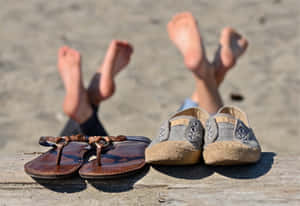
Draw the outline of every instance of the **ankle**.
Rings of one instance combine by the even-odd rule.
[[[225,76],[225,72],[217,72],[215,76],[216,82],[217,82],[217,86],[220,87],[220,86],[223,81]]]
[[[196,80],[196,84],[199,81],[203,83],[210,84],[214,84],[214,82],[216,82],[214,69],[212,67],[210,64],[206,64],[204,67],[203,65],[201,69],[197,69],[194,73],[195,78]]]
[[[196,90],[193,95],[192,100],[198,103],[200,107],[204,108],[205,109],[211,114],[216,113],[219,108],[223,105],[221,96],[220,95],[218,90],[218,86],[216,80],[213,78],[203,78],[205,79],[198,80],[196,83]]]
[[[197,79],[196,82],[196,88],[194,92],[191,97],[192,98],[190,99],[199,104],[201,103],[199,102],[203,102],[203,97],[204,93],[209,94],[209,96],[215,96],[214,94],[218,93],[218,87],[217,82],[214,77],[209,76],[209,78],[207,77],[208,78]]]
[[[191,71],[196,72],[198,69],[199,71],[199,67],[201,68],[204,63],[205,63],[205,59],[201,58],[201,54],[197,53],[185,53],[184,56],[184,62],[187,68],[189,68]]]
[[[74,98],[66,97],[63,107],[64,108],[64,112],[67,116],[75,121],[80,124],[84,122],[89,119],[93,112],[93,110],[91,106],[88,102],[81,101],[81,103],[79,104],[74,104]]]
[[[218,89],[218,85],[216,79],[214,78],[215,77],[210,75],[205,78],[200,79],[196,81],[197,89],[198,87],[203,88],[203,87],[208,88],[213,91],[219,90]]]

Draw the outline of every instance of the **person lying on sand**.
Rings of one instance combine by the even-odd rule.
[[[129,43],[125,41],[113,40],[109,46],[104,59],[101,65],[91,81],[87,90],[83,85],[81,67],[81,57],[79,52],[74,49],[65,46],[59,49],[58,56],[58,68],[65,87],[66,93],[63,106],[64,113],[70,118],[60,135],[62,136],[68,136],[79,133],[82,133],[89,136],[109,136],[98,118],[97,113],[98,107],[104,101],[108,100],[115,92],[115,86],[114,78],[120,72],[129,64],[131,56],[133,52],[133,46]],[[186,66],[193,74],[196,84],[195,90],[190,98],[186,99],[180,109],[181,110],[199,106],[212,114],[217,112],[219,108],[223,106],[222,100],[219,92],[219,88],[223,81],[228,71],[233,68],[240,56],[246,51],[248,44],[247,40],[233,29],[229,27],[224,28],[221,34],[219,45],[212,62],[209,62],[206,56],[204,43],[198,27],[198,23],[191,13],[185,12],[174,16],[167,26],[169,37],[182,54]]]

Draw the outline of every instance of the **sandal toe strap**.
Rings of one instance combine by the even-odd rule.
[[[120,135],[118,136],[99,136],[95,136],[89,137],[89,144],[97,145],[96,146],[96,157],[97,165],[100,166],[101,164],[101,155],[102,149],[109,146],[112,142],[116,142],[125,141],[127,140],[126,136]]]
[[[88,142],[88,137],[83,135],[77,134],[79,135],[66,136],[60,137],[44,136],[40,137],[39,142],[40,145],[44,146],[57,148],[57,152],[56,165],[60,165],[62,154],[63,149],[68,143],[73,141],[82,142]]]

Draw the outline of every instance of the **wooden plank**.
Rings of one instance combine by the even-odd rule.
[[[28,205],[39,201],[40,205],[55,204],[60,205],[77,204],[74,200],[80,200],[78,204],[100,204],[99,201],[106,204],[141,205],[157,205],[161,204],[172,205],[192,205],[198,203],[205,205],[214,205],[218,204],[227,205],[250,205],[273,205],[300,205],[300,157],[296,156],[277,156],[273,153],[263,153],[261,161],[257,164],[246,166],[224,167],[211,167],[200,164],[194,166],[174,167],[159,166],[145,168],[142,172],[131,177],[117,180],[95,181],[85,181],[79,178],[74,178],[61,181],[36,181],[24,173],[23,167],[24,163],[34,158],[37,154],[22,154],[14,156],[0,158],[0,168],[2,172],[0,174],[0,205],[21,205],[18,201],[22,200],[22,205]],[[45,199],[40,198],[44,195]]]

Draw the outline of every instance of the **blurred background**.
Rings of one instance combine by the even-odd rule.
[[[116,95],[101,105],[99,116],[110,134],[141,135],[153,138],[156,134],[160,124],[172,112],[178,109],[183,100],[192,93],[194,85],[192,74],[185,69],[181,55],[171,43],[167,36],[166,25],[174,14],[184,11],[191,11],[198,20],[201,32],[204,38],[208,56],[211,60],[218,45],[218,41],[221,29],[226,26],[231,26],[247,37],[250,43],[248,50],[235,67],[227,76],[221,88],[221,93],[226,104],[234,104],[245,110],[264,151],[274,152],[278,154],[300,153],[299,145],[300,89],[300,2],[296,0],[246,0],[242,1],[236,0],[219,1],[215,0],[171,0],[157,1],[135,0],[126,1],[108,0],[88,0],[82,1],[60,0],[44,1],[40,0],[12,1],[0,0],[0,148],[0,155],[7,155],[25,152],[35,152],[46,150],[38,145],[38,140],[41,135],[58,135],[67,120],[62,110],[64,95],[64,88],[57,70],[57,49],[63,45],[68,45],[80,51],[83,57],[83,72],[86,86],[103,58],[108,45],[112,39],[126,40],[132,43],[135,51],[130,64],[116,79],[117,85]]]

